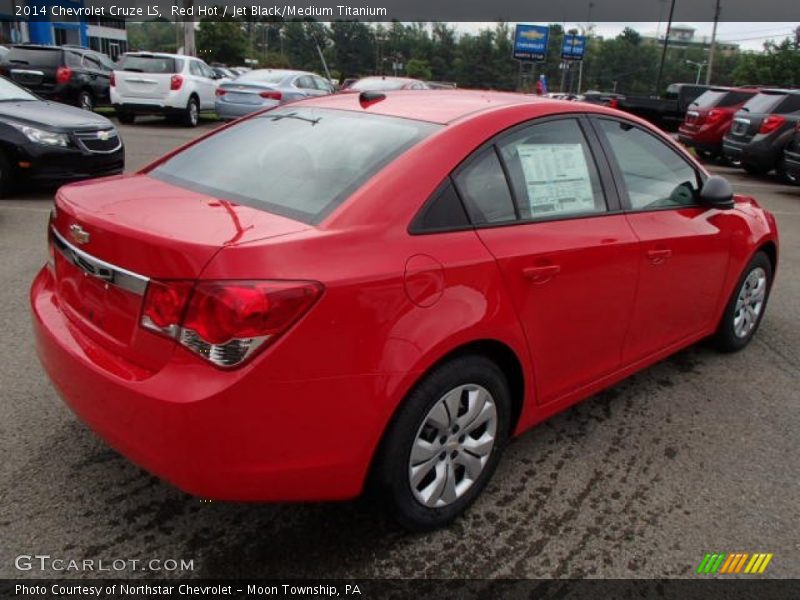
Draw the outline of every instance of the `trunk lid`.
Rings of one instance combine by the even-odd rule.
[[[56,291],[59,303],[74,325],[95,342],[142,367],[155,370],[167,360],[174,346],[173,341],[146,331],[138,325],[148,278],[197,280],[208,261],[223,247],[301,231],[310,226],[287,218],[182,189],[144,175],[136,175],[70,185],[61,189],[56,198],[56,214],[52,226],[54,231]]]

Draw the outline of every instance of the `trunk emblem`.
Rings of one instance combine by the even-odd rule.
[[[90,234],[79,225],[79,224],[75,223],[69,226],[69,230],[70,236],[75,243],[81,244],[85,244],[89,242],[90,238]]]

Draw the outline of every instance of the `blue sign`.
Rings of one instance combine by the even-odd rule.
[[[561,53],[562,59],[567,60],[583,60],[586,46],[586,36],[568,34],[564,34]]]
[[[549,32],[549,28],[545,26],[518,24],[516,26],[513,51],[513,58],[522,61],[542,61],[546,59]]]

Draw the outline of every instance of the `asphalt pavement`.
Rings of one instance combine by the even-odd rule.
[[[422,535],[405,533],[386,521],[368,502],[269,505],[202,502],[147,474],[110,449],[73,415],[56,395],[38,363],[33,346],[27,296],[30,281],[46,259],[45,233],[52,193],[24,193],[0,202],[0,444],[0,577],[108,576],[235,577],[424,577],[428,578],[543,577],[691,577],[706,552],[769,552],[775,554],[764,576],[789,578],[800,576],[800,299],[800,189],[781,185],[773,177],[753,178],[733,169],[713,168],[731,179],[737,192],[754,196],[776,215],[782,240],[776,284],[760,331],[746,351],[723,356],[700,343],[557,416],[516,440],[509,448],[491,484],[467,515],[445,530]],[[141,124],[119,127],[127,146],[128,169],[134,169],[215,126],[208,122],[195,131],[144,119]],[[155,572],[128,568],[110,573],[16,569],[16,556],[37,554],[66,559],[193,560],[193,570]]]

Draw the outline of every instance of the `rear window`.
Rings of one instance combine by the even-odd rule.
[[[757,92],[734,91],[730,91],[722,98],[718,105],[721,107],[729,107],[741,104],[752,98]]]
[[[402,89],[406,82],[395,80],[388,80],[380,78],[369,78],[360,80],[351,86],[350,89],[358,91],[385,91]]]
[[[691,107],[704,108],[710,108],[718,105],[721,99],[725,97],[727,93],[726,91],[718,90],[708,90],[702,94],[691,103]]]
[[[18,64],[29,66],[52,67],[58,67],[61,63],[61,49],[33,48],[12,47],[6,60],[13,65]]]
[[[120,60],[117,69],[126,71],[150,73],[166,73],[173,74],[181,71],[183,66],[183,61],[172,57],[168,57],[147,55],[138,55],[126,54]]]
[[[741,109],[753,113],[767,113],[772,111],[780,102],[786,98],[786,94],[760,93],[751,98]]]
[[[356,112],[302,107],[287,107],[264,113],[219,132],[179,153],[151,171],[150,175],[158,179],[222,199],[258,208],[310,224],[318,222],[372,176],[396,157],[442,127],[431,123]]]

